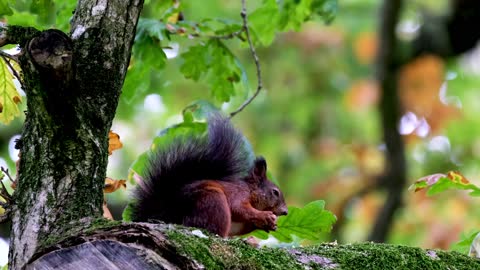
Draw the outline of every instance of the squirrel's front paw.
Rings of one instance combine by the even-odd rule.
[[[261,224],[257,224],[257,226],[264,230],[269,231],[276,230],[277,228],[277,223],[276,225],[277,220],[277,216],[270,211],[266,211],[262,212]]]

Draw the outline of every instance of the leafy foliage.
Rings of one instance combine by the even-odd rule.
[[[20,111],[18,106],[22,99],[21,96],[15,86],[14,81],[14,77],[3,57],[0,61],[0,123],[7,124],[16,117],[20,115]]]
[[[233,39],[237,37],[242,43],[246,42],[244,31],[240,18],[234,19],[205,18],[197,22],[179,18],[183,8],[182,4],[157,1],[146,2],[146,9],[155,8],[156,14],[146,14],[146,18],[141,18],[139,22],[132,63],[126,78],[123,97],[125,101],[130,102],[146,93],[148,82],[146,82],[152,69],[147,70],[147,66],[152,67],[157,71],[163,68],[167,59],[162,50],[174,39],[182,43],[180,46],[182,62],[179,69],[185,77],[197,81],[201,80],[208,85],[212,97],[219,104],[230,101],[234,97],[249,91],[248,83],[245,70],[238,59],[223,39]],[[318,16],[328,22],[332,20],[336,12],[336,0],[321,0],[283,1],[281,5],[274,0],[266,0],[254,11],[248,15],[249,24],[256,42],[266,46],[270,44],[278,32],[294,29],[298,30],[303,23]],[[184,41],[177,37],[187,37],[199,39],[197,43],[186,48],[183,45]],[[131,81],[138,77],[143,77],[142,81]]]
[[[12,15],[13,13],[13,11],[10,6],[12,1],[1,0],[0,3],[0,16],[5,15]]]
[[[56,1],[52,0],[24,0],[20,1],[8,0],[0,0],[0,17],[6,17],[9,23],[19,25],[36,27],[37,28],[45,28],[54,26],[59,29],[66,31],[69,25],[69,20],[76,5],[77,1],[73,0]]]
[[[449,189],[464,190],[468,190],[470,191],[469,195],[475,197],[480,196],[480,187],[470,183],[460,172],[451,171],[446,174],[441,174],[439,173],[423,177],[411,185],[409,189],[417,191],[427,189],[427,195],[434,195],[445,191]],[[479,232],[477,231],[468,235],[463,235],[461,240],[453,245],[452,249],[466,253],[469,251],[471,256],[478,257],[480,242]]]
[[[466,190],[470,190],[470,196],[480,196],[480,187],[470,183],[462,174],[458,172],[451,171],[446,174],[435,174],[423,177],[414,183],[409,189],[417,191],[424,189],[428,189],[427,194],[430,195],[434,195],[443,192],[448,189]]]
[[[480,232],[480,231],[475,231],[468,234],[462,234],[461,236],[461,240],[456,243],[452,245],[451,249],[462,253],[465,254],[469,253],[469,251],[472,245],[474,240]]]
[[[311,202],[302,208],[294,207],[293,206],[289,207],[289,214],[286,216],[282,216],[278,218],[277,226],[277,230],[268,233],[264,231],[257,230],[249,234],[261,239],[267,239],[269,234],[271,235],[281,242],[289,243],[293,241],[294,237],[298,240],[309,240],[316,241],[320,240],[321,234],[323,232],[330,232],[334,223],[336,222],[336,217],[331,212],[324,209],[325,205],[325,201],[319,200]]]
[[[213,39],[208,41],[205,45],[199,45],[189,48],[191,49],[181,55],[184,60],[184,62],[180,68],[185,77],[198,80],[202,77],[204,77],[210,82],[212,95],[220,102],[226,102],[230,101],[230,98],[235,95],[234,84],[239,82],[241,77],[244,72],[238,61],[233,54],[224,43],[217,39]]]

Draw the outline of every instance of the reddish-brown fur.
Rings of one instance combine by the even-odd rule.
[[[278,215],[284,215],[288,212],[283,199],[283,195],[273,183],[267,179],[265,174],[266,164],[261,163],[259,170],[255,170],[248,180],[236,181],[203,180],[192,183],[184,188],[183,193],[193,201],[193,208],[188,211],[193,214],[184,216],[183,225],[204,228],[223,237],[248,233],[256,229],[262,229],[268,231],[276,229],[276,221]]]

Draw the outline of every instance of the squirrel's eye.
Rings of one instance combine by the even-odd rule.
[[[273,196],[278,197],[280,196],[280,193],[278,189],[273,189],[272,192]]]

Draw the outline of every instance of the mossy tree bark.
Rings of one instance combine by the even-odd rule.
[[[57,244],[39,253],[28,267],[32,269],[86,269],[205,269],[213,270],[218,269],[292,269],[348,269],[357,270],[366,269],[370,270],[403,269],[445,270],[450,269],[480,269],[480,260],[455,252],[448,252],[436,250],[425,250],[420,248],[372,243],[365,243],[346,245],[324,244],[303,248],[256,248],[239,239],[226,240],[194,228],[184,228],[172,225],[140,223],[118,224],[104,224],[93,221],[93,225],[87,223],[88,231],[69,236]]]
[[[115,113],[129,61],[137,23],[144,0],[79,0],[71,24],[70,36],[58,30],[37,31],[31,28],[7,27],[2,43],[19,43],[22,49],[20,60],[27,97],[27,115],[20,141],[17,145],[21,154],[17,187],[14,196],[9,264],[12,269],[22,269],[46,240],[62,230],[70,222],[89,217],[102,217],[103,190],[108,154],[108,133]]]

